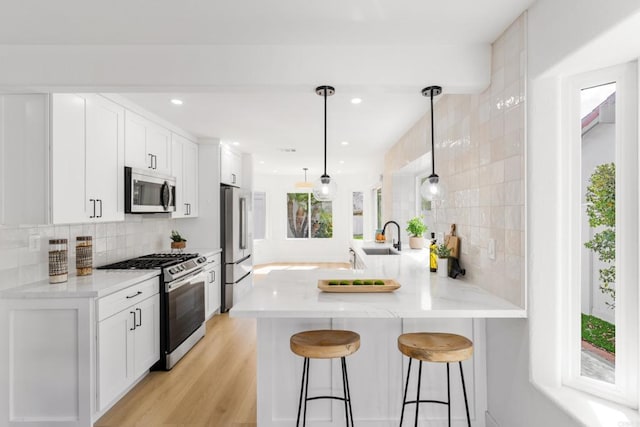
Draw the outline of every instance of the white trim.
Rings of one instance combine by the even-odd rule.
[[[566,143],[559,148],[564,168],[560,168],[560,237],[568,249],[560,253],[562,283],[567,283],[562,296],[564,310],[561,319],[561,330],[563,347],[562,370],[562,382],[567,385],[634,408],[638,408],[638,363],[634,358],[638,349],[638,292],[635,286],[617,286],[616,311],[616,364],[614,385],[581,376],[581,318],[581,278],[580,273],[582,241],[581,236],[581,222],[575,219],[581,217],[582,202],[581,197],[581,134],[580,95],[581,89],[616,81],[616,229],[616,280],[618,284],[637,283],[638,241],[638,188],[637,109],[637,94],[636,63],[629,63],[567,78],[563,87],[563,97],[565,102],[563,128]]]

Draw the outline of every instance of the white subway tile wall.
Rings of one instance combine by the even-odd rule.
[[[524,149],[525,137],[525,83],[526,57],[525,34],[526,17],[521,16],[494,42],[492,50],[492,74],[490,87],[478,95],[441,95],[434,106],[436,170],[447,191],[444,200],[435,204],[432,217],[427,219],[429,231],[448,234],[451,223],[456,223],[461,243],[461,265],[468,271],[464,279],[477,284],[517,305],[524,306],[525,300],[524,269],[524,227],[525,175]],[[400,172],[406,165],[424,157],[430,150],[430,116],[428,112],[387,152],[385,159],[383,204],[385,218],[405,222],[416,214],[415,194],[405,189],[415,187],[415,175],[407,175]],[[488,259],[488,244],[490,239],[496,239],[496,259]]]
[[[129,258],[170,249],[170,232],[175,226],[174,220],[167,218],[157,218],[127,215],[124,222],[110,223],[17,227],[0,227],[0,290],[48,279],[48,242],[50,238],[68,238],[68,248],[69,272],[75,274],[75,240],[78,235],[89,235],[93,237],[93,263],[94,267]],[[39,237],[39,248],[29,246],[30,240],[34,241],[34,236]]]

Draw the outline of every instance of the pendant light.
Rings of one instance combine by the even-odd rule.
[[[313,183],[307,181],[307,174],[308,168],[304,167],[306,168],[303,168],[304,172],[304,182],[297,182],[295,185],[296,188],[304,189],[308,189],[313,188]]]
[[[434,96],[439,96],[442,92],[442,87],[438,86],[430,86],[422,89],[422,95],[430,98],[431,114],[431,146],[432,174],[422,183],[420,190],[421,195],[426,199],[431,200],[440,196],[442,192],[439,176],[435,173],[435,160],[434,137],[434,119],[433,100]]]
[[[335,182],[327,173],[327,97],[331,96],[335,93],[335,89],[333,87],[324,85],[326,86],[320,86],[316,88],[316,94],[324,97],[324,173],[315,183],[313,189],[313,196],[319,201],[330,201],[334,199],[337,191],[337,186]]]

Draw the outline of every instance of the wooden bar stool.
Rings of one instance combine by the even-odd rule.
[[[451,407],[450,392],[449,363],[458,362],[461,376],[468,427],[471,427],[467,397],[462,365],[462,361],[470,358],[473,353],[473,343],[465,337],[459,335],[444,333],[405,333],[398,338],[398,348],[405,355],[409,357],[409,363],[403,401],[400,424],[402,426],[405,408],[406,404],[416,404],[415,421],[415,426],[418,426],[419,403],[435,403],[448,405],[448,425],[451,426]],[[441,363],[447,363],[447,401],[429,400],[420,400],[420,392],[422,361]],[[411,368],[411,363],[413,359],[419,360],[417,395],[415,401],[407,401],[407,392]]]
[[[345,408],[346,427],[349,427],[349,417],[353,426],[353,417],[345,357],[357,351],[360,346],[360,336],[356,332],[340,330],[312,330],[294,334],[290,339],[290,347],[292,352],[304,358],[302,380],[296,426],[299,424],[304,392],[304,407],[303,426],[306,426],[307,402],[311,400],[326,399],[344,400]],[[309,363],[311,358],[320,359],[326,359],[341,358],[341,362],[344,397],[330,396],[322,396],[308,397]]]

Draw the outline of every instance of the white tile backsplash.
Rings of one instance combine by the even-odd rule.
[[[127,214],[125,221],[114,223],[95,223],[67,225],[24,227],[0,227],[0,289],[5,289],[48,278],[48,241],[52,238],[68,238],[68,249],[69,271],[75,273],[75,245],[77,236],[88,235],[93,237],[93,265],[97,266],[153,252],[169,249],[169,236],[175,222],[169,218],[144,218]],[[40,239],[40,248],[36,251],[29,250],[29,236],[38,235]]]
[[[481,94],[467,95],[442,95],[434,107],[436,169],[446,190],[445,199],[433,204],[434,209],[427,219],[430,231],[448,233],[451,223],[457,223],[462,247],[461,265],[467,269],[465,280],[472,281],[518,305],[524,305],[524,197],[525,85],[526,58],[523,16],[521,16],[493,43],[492,56],[491,85]],[[386,219],[395,219],[401,223],[415,215],[415,201],[413,180],[417,169],[409,173],[401,170],[408,164],[420,164],[430,151],[424,142],[430,132],[430,114],[427,113],[385,154],[383,185],[383,213]],[[496,261],[488,258],[487,245],[490,238],[496,239]],[[425,166],[422,172],[429,172]]]

